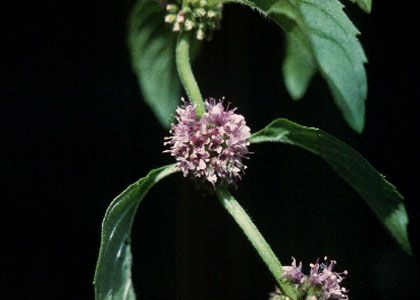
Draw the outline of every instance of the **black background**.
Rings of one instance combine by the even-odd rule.
[[[153,168],[172,161],[162,154],[162,139],[166,134],[142,100],[135,77],[131,71],[126,44],[126,22],[133,1],[16,1],[1,8],[3,24],[1,30],[1,141],[1,180],[0,299],[93,299],[92,281],[99,244],[100,224],[107,205],[121,190]],[[375,1],[372,15],[366,15],[351,4],[346,9],[363,34],[361,38],[368,57],[369,97],[367,103],[367,123],[363,135],[354,134],[344,123],[323,80],[317,75],[302,102],[293,102],[286,93],[280,76],[284,45],[282,30],[250,10],[237,6],[226,7],[221,31],[204,48],[195,70],[204,95],[226,98],[240,109],[253,131],[262,127],[273,119],[282,116],[306,125],[321,127],[355,147],[404,194],[411,221],[409,229],[415,252],[419,254],[417,229],[419,225],[418,192],[418,126],[419,72],[415,8],[413,2]],[[400,250],[374,217],[362,199],[318,158],[298,149],[286,146],[264,144],[253,147],[247,175],[234,193],[256,222],[283,262],[288,263],[292,255],[307,263],[325,255],[338,260],[338,270],[348,269],[350,274],[346,282],[352,299],[414,299],[419,282],[417,261]],[[134,280],[139,299],[266,299],[275,282],[248,242],[214,197],[196,190],[193,184],[176,175],[152,190],[139,210],[133,230]]]

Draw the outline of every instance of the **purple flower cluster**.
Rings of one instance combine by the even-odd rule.
[[[327,258],[325,256],[325,262],[319,263],[310,264],[310,272],[309,277],[302,272],[302,263],[296,264],[294,257],[291,266],[283,266],[283,272],[282,276],[285,281],[291,284],[295,287],[300,299],[323,300],[348,300],[347,290],[343,287],[339,286],[347,273],[347,271],[339,273],[333,271],[334,266],[336,265],[336,261],[331,260],[329,264],[326,263]],[[271,293],[270,298],[271,300],[284,299],[288,299],[287,297],[282,295],[280,290],[277,287],[275,292]]]
[[[205,102],[206,111],[201,118],[197,117],[195,106],[187,103],[176,109],[176,124],[173,124],[170,131],[170,136],[165,138],[165,144],[171,148],[163,152],[169,152],[171,156],[175,157],[177,162],[176,166],[182,171],[184,176],[191,174],[195,177],[205,179],[214,186],[219,179],[231,183],[240,178],[246,167],[241,161],[249,152],[247,146],[249,145],[250,129],[247,125],[243,116],[235,113],[236,108],[232,109],[225,109],[221,101],[217,101],[214,99],[210,99]]]

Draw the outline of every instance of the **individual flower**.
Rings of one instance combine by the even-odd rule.
[[[217,101],[214,99],[210,99],[205,102],[206,111],[200,119],[197,115],[195,108],[192,104],[186,103],[182,106],[177,108],[176,113],[176,123],[171,126],[170,136],[165,138],[164,145],[169,146],[169,150],[163,151],[170,153],[177,161],[176,167],[182,171],[185,177],[191,174],[193,177],[200,178],[209,182],[214,186],[218,181],[224,181],[230,184],[240,179],[246,168],[242,161],[249,152],[248,149],[250,134],[250,129],[247,125],[243,116],[235,113],[236,108],[230,109],[224,107],[222,101]]]
[[[341,283],[348,272],[346,271],[340,273],[332,271],[337,261],[331,260],[328,265],[326,256],[323,263],[318,263],[318,259],[316,263],[310,264],[310,275],[305,275],[302,271],[302,263],[296,264],[294,257],[291,265],[282,267],[283,272],[282,279],[287,283],[291,284],[295,289],[298,296],[298,300],[348,300],[347,289],[341,286]],[[270,300],[287,299],[287,297],[282,294],[280,289],[277,286],[275,292],[270,294]]]
[[[283,275],[282,273],[283,278],[284,278],[288,281],[295,284],[301,284],[305,280],[305,276],[302,271],[302,262],[299,263],[299,266],[296,265],[296,261],[295,258],[292,258],[292,262],[291,266],[283,266],[282,269]]]

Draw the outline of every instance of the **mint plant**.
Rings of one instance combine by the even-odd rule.
[[[365,102],[367,94],[367,82],[364,64],[368,61],[357,37],[359,32],[343,11],[343,4],[337,0],[254,0],[220,1],[188,0],[168,1],[140,0],[134,8],[129,23],[129,46],[134,71],[137,75],[144,98],[162,125],[171,129],[164,141],[165,152],[174,157],[176,163],[151,170],[147,175],[131,185],[111,202],[103,221],[100,250],[94,279],[96,299],[136,299],[131,276],[132,262],[130,244],[130,231],[137,209],[149,190],[157,183],[166,177],[180,171],[187,180],[193,180],[215,194],[220,202],[242,230],[268,268],[277,284],[276,290],[270,295],[271,299],[348,299],[348,291],[340,285],[348,271],[336,272],[332,270],[336,262],[311,264],[310,275],[302,273],[302,265],[293,260],[291,266],[283,266],[254,223],[229,190],[233,186],[240,189],[240,179],[245,176],[246,159],[252,159],[252,145],[259,143],[276,143],[294,145],[319,156],[361,196],[395,240],[407,253],[412,253],[407,232],[408,219],[403,199],[394,186],[355,150],[343,142],[317,128],[303,126],[283,118],[272,120],[264,129],[256,130],[248,127],[244,116],[240,115],[236,109],[228,106],[228,99],[216,100],[209,97],[203,97],[192,70],[192,63],[199,55],[200,50],[223,25],[222,18],[223,5],[234,3],[247,6],[259,12],[264,17],[278,25],[286,32],[287,51],[282,70],[286,88],[293,99],[298,100],[304,95],[314,74],[318,71],[326,81],[336,104],[348,125],[357,132],[363,132],[365,116]],[[367,13],[371,10],[371,0],[353,0]],[[187,96],[180,105],[182,86]]]

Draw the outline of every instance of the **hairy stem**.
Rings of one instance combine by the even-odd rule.
[[[203,98],[200,91],[197,83],[193,74],[190,61],[190,34],[186,33],[181,33],[178,39],[176,49],[176,63],[179,76],[182,84],[192,104],[196,105],[196,114],[200,117],[202,116],[205,110]]]
[[[245,211],[237,201],[229,192],[226,187],[219,187],[216,191],[219,200],[243,231],[273,275],[277,281],[282,292],[291,299],[296,299],[296,295],[291,286],[281,280],[282,270],[282,265],[274,253],[269,245]]]

